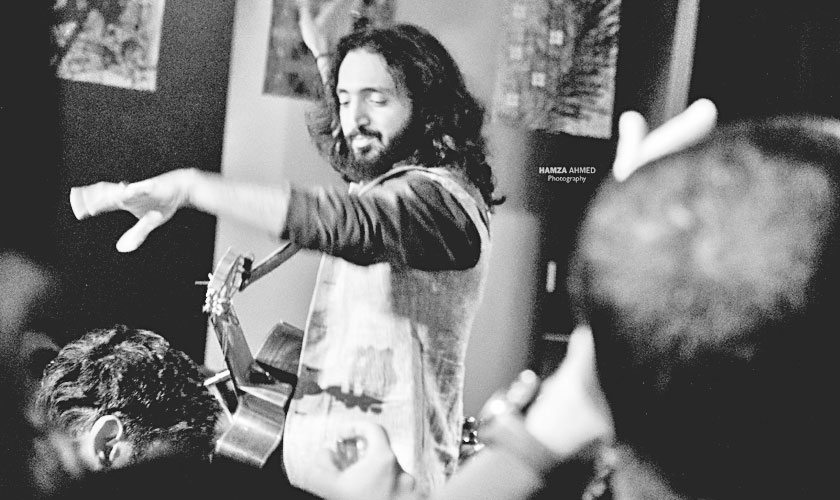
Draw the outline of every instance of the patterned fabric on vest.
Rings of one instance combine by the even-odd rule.
[[[456,467],[463,414],[462,404],[465,353],[472,322],[481,297],[490,251],[489,233],[480,213],[482,206],[459,184],[448,170],[401,166],[366,185],[359,192],[412,170],[426,175],[456,196],[481,235],[481,256],[476,267],[461,271],[424,271],[383,263],[367,266],[359,266],[331,256],[323,256],[307,322],[297,389],[286,422],[284,442],[284,463],[291,482],[305,490],[313,479],[311,463],[315,451],[336,442],[336,423],[366,419],[381,424],[387,431],[394,451],[402,467],[416,478],[419,488],[426,494],[442,484]]]

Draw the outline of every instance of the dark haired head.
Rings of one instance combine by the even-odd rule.
[[[458,170],[478,188],[489,207],[498,204],[503,200],[494,197],[495,181],[490,167],[486,160],[486,144],[481,134],[484,117],[484,109],[467,88],[457,64],[439,41],[424,29],[408,24],[401,24],[386,28],[368,28],[353,32],[339,41],[326,85],[326,98],[322,106],[310,118],[310,131],[320,151],[328,157],[334,167],[347,178],[349,148],[341,129],[338,112],[339,104],[336,92],[339,69],[349,51],[362,50],[382,56],[398,88],[404,89],[412,103],[413,110],[403,157],[396,160],[428,167],[446,167]]]
[[[178,455],[207,459],[213,450],[216,425],[220,410],[218,403],[203,384],[198,365],[184,353],[171,347],[164,338],[152,332],[119,326],[113,328],[92,331],[63,347],[46,369],[38,397],[38,403],[45,413],[46,423],[76,436],[88,430],[100,416],[113,415],[119,418],[123,425],[126,439],[132,443],[136,451],[134,460],[141,460],[154,447],[162,446],[164,450]]]
[[[598,374],[614,415],[617,437],[659,468],[678,492],[704,498],[782,497],[815,484],[819,461],[814,446],[834,433],[835,422],[828,418],[830,354],[836,344],[834,326],[840,278],[838,271],[840,122],[804,117],[787,117],[725,125],[699,145],[646,165],[622,183],[609,181],[599,189],[582,224],[570,280],[570,294],[577,299],[582,321],[590,323],[595,336]]]

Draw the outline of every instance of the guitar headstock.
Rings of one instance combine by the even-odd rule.
[[[253,261],[251,257],[242,254],[230,247],[219,261],[209,278],[203,311],[214,316],[220,316],[229,311],[231,298],[240,287],[250,272],[251,266]]]

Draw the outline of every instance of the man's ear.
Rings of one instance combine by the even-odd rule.
[[[127,441],[123,439],[124,432],[122,423],[119,418],[113,415],[107,415],[99,417],[92,427],[90,432],[94,455],[102,468],[109,468],[119,466],[125,463],[130,459],[132,445]]]

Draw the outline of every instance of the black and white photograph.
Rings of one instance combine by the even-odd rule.
[[[0,135],[4,160],[0,199],[0,298],[0,500],[112,499],[479,500],[781,500],[834,498],[838,412],[834,403],[835,311],[840,299],[840,3],[688,0],[52,0],[6,2],[0,87]]]

